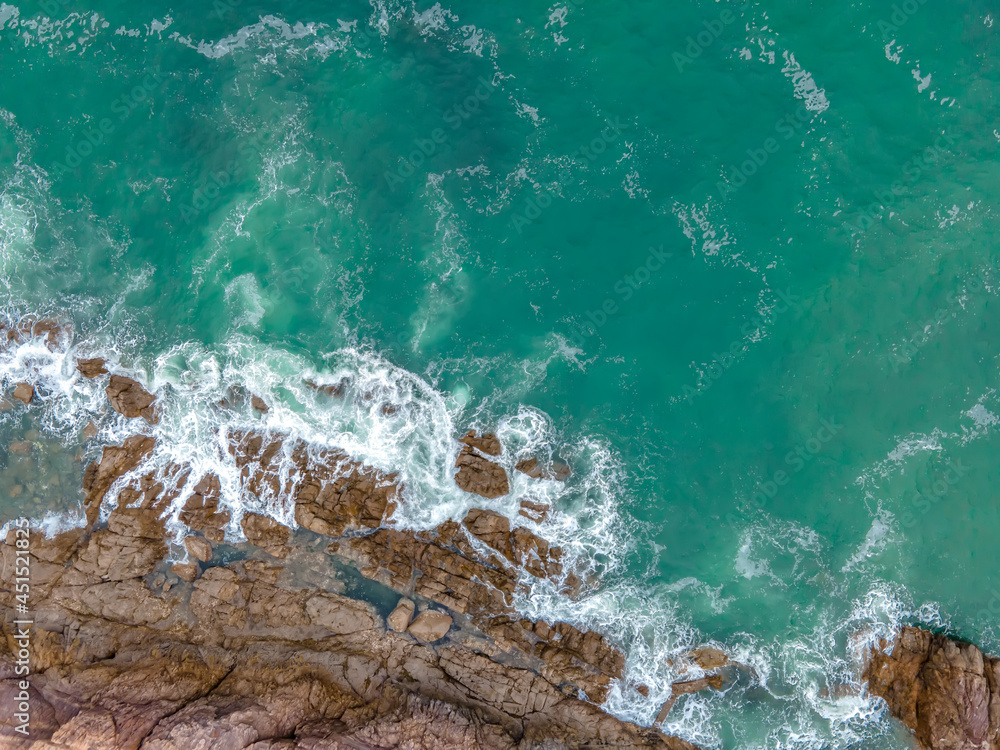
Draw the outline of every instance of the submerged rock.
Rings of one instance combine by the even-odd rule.
[[[316,391],[329,396],[338,397],[343,396],[348,384],[347,379],[342,379],[334,384],[319,384],[311,380],[307,380],[303,381],[306,386]]]
[[[35,394],[35,390],[33,386],[23,382],[16,385],[13,392],[13,397],[26,405],[30,404],[34,398]]]
[[[891,713],[909,727],[923,750],[997,750],[1000,746],[1000,659],[984,656],[976,646],[913,627],[904,627],[891,645],[883,641],[869,653],[864,675],[871,693],[885,699]]]

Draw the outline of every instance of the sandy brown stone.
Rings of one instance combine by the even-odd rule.
[[[194,564],[173,564],[170,569],[173,572],[180,578],[185,581],[193,581],[198,577],[199,571],[199,567]]]
[[[259,397],[255,395],[251,395],[251,404],[253,409],[262,414],[265,414],[269,412],[269,408],[267,404]]]
[[[213,553],[211,543],[202,537],[192,536],[187,536],[184,540],[185,546],[190,556],[199,561],[203,562],[207,562],[212,559]]]
[[[702,669],[708,671],[718,669],[729,664],[730,660],[727,654],[718,649],[712,647],[704,646],[688,652],[685,656],[696,664]]]
[[[269,554],[278,558],[285,558],[289,553],[288,544],[290,533],[289,529],[271,518],[254,513],[245,513],[241,520],[241,526],[249,542],[264,549]]]
[[[510,490],[508,477],[504,468],[497,464],[479,455],[471,448],[466,446],[460,453],[456,462],[457,473],[455,479],[457,485],[466,492],[474,493],[489,499],[493,499],[507,494]]]
[[[447,634],[453,622],[453,618],[446,614],[432,610],[427,610],[418,615],[410,624],[406,631],[423,642],[433,642],[441,639]]]
[[[219,479],[213,474],[209,474],[199,480],[193,489],[193,493],[185,503],[180,515],[181,521],[190,528],[203,534],[205,538],[214,542],[221,542],[225,538],[224,529],[231,519],[228,512],[219,510],[219,501],[221,490]]]
[[[550,506],[546,504],[525,499],[520,501],[519,515],[537,523],[541,523],[547,518]]]
[[[16,385],[13,392],[13,398],[18,400],[27,405],[31,403],[35,395],[35,390],[33,386],[23,382]]]
[[[112,375],[109,384],[105,390],[113,409],[128,418],[141,417],[151,424],[156,424],[157,418],[153,405],[155,397],[144,389],[136,380],[118,375]]]
[[[415,610],[414,602],[408,599],[402,598],[387,619],[387,623],[392,630],[400,633],[405,632],[411,621]]]
[[[485,454],[493,456],[499,456],[502,452],[502,446],[496,435],[491,433],[486,433],[478,437],[475,430],[469,430],[466,435],[459,439],[460,443],[475,449]]]
[[[83,359],[77,360],[77,369],[84,378],[92,379],[109,373],[104,358],[94,358],[92,359]]]
[[[152,451],[155,445],[155,439],[147,436],[136,435],[125,440],[121,446],[108,446],[103,449],[101,461],[90,464],[86,469],[83,480],[83,487],[86,493],[85,500],[88,521],[92,523],[96,518],[105,495],[115,480],[137,467]]]
[[[976,646],[913,627],[903,627],[891,648],[884,641],[870,653],[864,674],[870,692],[885,699],[891,713],[913,731],[920,747],[932,750],[997,750],[1000,746],[1000,659],[984,656]]]
[[[524,459],[520,461],[515,465],[515,469],[520,472],[525,474],[530,477],[537,479],[542,478],[543,474],[543,470],[537,458],[533,458]]]

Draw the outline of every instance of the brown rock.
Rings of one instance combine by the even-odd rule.
[[[92,422],[94,421],[89,421],[82,431],[82,436],[84,441],[88,441],[94,438],[98,434],[98,430],[97,426]]]
[[[550,506],[546,504],[536,502],[526,499],[520,501],[519,515],[537,523],[542,523],[547,517]]]
[[[453,618],[443,613],[431,610],[427,610],[416,617],[406,630],[416,638],[425,642],[433,642],[441,639],[447,634],[453,622]]]
[[[507,518],[493,511],[473,508],[468,513],[463,521],[463,525],[475,536],[494,549],[498,551],[507,559],[513,561],[514,553],[510,537],[511,533],[510,523]]]
[[[387,619],[387,623],[392,630],[400,633],[405,632],[410,623],[415,610],[414,602],[408,599],[402,598]]]
[[[466,446],[460,453],[456,462],[458,470],[455,479],[457,485],[466,492],[478,494],[489,499],[493,499],[506,494],[510,491],[508,477],[503,467],[480,456],[471,448]]]
[[[199,480],[198,484],[193,489],[193,494],[188,498],[180,515],[181,521],[193,530],[202,533],[206,539],[216,542],[222,542],[225,536],[223,528],[230,522],[230,516],[228,512],[218,510],[221,488],[218,477],[213,474],[209,474]]]
[[[27,405],[31,403],[34,398],[35,390],[33,386],[27,383],[21,382],[16,385],[12,395],[16,399]]]
[[[400,489],[392,476],[385,476],[360,464],[337,451],[317,449],[301,441],[286,440],[286,436],[278,433],[233,431],[230,435],[230,450],[242,475],[244,489],[254,494],[282,495],[295,499],[295,522],[311,531],[332,536],[342,536],[345,531],[379,527],[393,511]],[[288,461],[289,471],[283,475],[280,470],[279,460]]]
[[[671,687],[672,692],[671,696],[662,706],[655,721],[656,724],[662,724],[665,720],[677,699],[682,695],[698,692],[710,688],[718,690],[724,686],[724,676],[717,674],[693,680],[673,683]]]
[[[31,326],[31,335],[36,338],[45,338],[46,347],[50,350],[54,352],[67,345],[71,336],[71,328],[52,319],[40,319]]]
[[[190,556],[202,562],[207,562],[211,560],[213,553],[211,543],[202,537],[188,536],[184,540],[185,546]]]
[[[152,451],[155,445],[155,438],[137,435],[126,439],[121,446],[108,446],[103,449],[101,461],[92,463],[86,469],[83,480],[83,487],[86,492],[85,500],[88,522],[92,523],[96,520],[100,506],[108,490],[117,479],[137,467]]]
[[[495,434],[489,433],[485,433],[481,436],[477,436],[475,430],[469,430],[466,435],[459,439],[459,442],[476,449],[488,455],[495,456],[501,455],[502,451],[502,446]]]
[[[92,379],[108,373],[106,366],[106,361],[102,358],[94,358],[92,359],[83,359],[77,360],[77,369],[84,378]]]
[[[704,646],[689,652],[684,655],[704,670],[709,671],[721,668],[729,664],[731,659],[721,650],[711,647]]]
[[[541,465],[537,458],[533,457],[519,461],[514,468],[532,478],[538,479],[542,478],[563,481],[571,475],[571,468],[565,463],[560,461],[553,461],[550,468],[546,468]]]
[[[254,513],[245,513],[241,520],[241,526],[249,542],[264,549],[269,554],[280,559],[284,558],[289,554],[288,544],[290,530],[271,518]]]
[[[151,424],[155,424],[157,420],[153,404],[155,397],[144,389],[138,382],[132,379],[118,375],[112,375],[109,384],[105,390],[113,409],[128,418],[142,417]]]
[[[170,569],[181,579],[189,582],[193,581],[198,577],[199,567],[194,564],[173,564]]]
[[[891,713],[913,731],[921,747],[933,750],[995,750],[1000,747],[1000,659],[986,657],[976,646],[913,627],[903,627],[889,654],[885,642],[871,652],[864,673],[870,692],[885,699]]]
[[[440,750],[507,750],[556,747],[597,747],[627,750],[694,750],[689,743],[616,720],[599,709],[613,680],[621,678],[625,657],[601,636],[568,625],[520,618],[511,608],[523,566],[541,576],[559,569],[560,550],[496,513],[480,510],[421,533],[384,528],[402,492],[395,477],[375,472],[334,451],[325,451],[274,433],[250,432],[228,435],[242,491],[294,501],[297,520],[318,533],[337,532],[330,551],[358,565],[366,577],[388,583],[405,596],[414,593],[464,614],[451,642],[428,646],[451,632],[452,613],[427,611],[408,625],[400,614],[395,625],[428,640],[398,636],[370,606],[325,590],[321,573],[331,577],[334,566],[307,533],[289,554],[287,529],[265,517],[247,513],[243,524],[247,537],[290,556],[288,563],[250,558],[211,567],[178,564],[166,578],[163,510],[183,492],[189,493],[180,518],[207,539],[219,541],[229,516],[220,510],[220,480],[211,474],[188,487],[190,468],[170,465],[117,484],[117,480],[143,464],[156,442],[140,434],[105,449],[84,475],[88,519],[95,522],[98,508],[112,506],[106,527],[92,525],[47,539],[31,535],[32,605],[43,614],[33,632],[32,723],[41,747],[171,750],[224,747],[276,750],[407,747]],[[0,675],[11,675],[13,590],[0,584]],[[17,552],[14,531],[0,547],[0,567],[12,570]],[[211,558],[211,544],[190,534],[185,541],[192,559]],[[0,698],[7,696],[11,681],[0,678]]]
[[[311,380],[307,380],[303,381],[306,386],[323,394],[336,397],[341,397],[346,389],[347,383],[347,379],[343,379],[335,384],[318,384]]]
[[[268,405],[259,397],[255,395],[251,395],[251,404],[253,409],[262,414],[268,413],[269,409]]]
[[[538,479],[543,477],[543,471],[541,466],[536,458],[532,457],[533,458],[524,459],[518,462],[515,466],[516,470],[525,474],[532,478]]]

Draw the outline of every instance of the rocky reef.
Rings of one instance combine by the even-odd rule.
[[[1000,746],[1000,659],[986,656],[976,646],[913,627],[904,627],[892,644],[883,641],[869,653],[864,673],[870,693],[884,698],[891,713],[911,730],[919,750],[997,750]]]
[[[524,620],[512,604],[526,574],[551,580],[571,594],[582,584],[555,546],[489,508],[472,509],[464,518],[422,533],[395,529],[391,517],[406,495],[395,476],[380,473],[341,454],[265,430],[229,433],[228,451],[240,473],[241,492],[280,496],[294,507],[295,531],[253,512],[239,518],[246,542],[232,542],[218,476],[204,476],[189,488],[190,469],[180,464],[144,471],[157,442],[148,428],[158,420],[157,400],[138,382],[110,372],[105,362],[91,358],[77,363],[82,378],[106,378],[110,406],[136,424],[136,433],[117,445],[107,445],[82,476],[87,525],[47,538],[32,530],[26,548],[13,528],[0,549],[6,571],[29,562],[31,619],[30,734],[24,737],[9,714],[0,718],[0,746],[51,750],[58,748],[318,750],[635,748],[693,750],[686,741],[618,720],[598,707],[624,669],[624,656],[602,636],[565,623]],[[456,482],[488,499],[508,486],[504,469],[488,459],[503,450],[494,435],[463,437]],[[0,581],[0,704],[14,705],[23,687],[16,663],[19,642],[13,575]],[[177,518],[187,528],[182,544],[166,529],[166,510],[186,496]],[[6,332],[9,341],[34,334],[59,343],[60,328]],[[536,519],[547,511],[539,503],[527,511]]]
[[[161,404],[140,382],[116,373],[100,358],[76,360],[78,376],[100,382],[111,408],[134,427],[134,434],[102,449],[82,474],[85,525],[50,538],[13,528],[0,546],[4,575],[0,580],[0,705],[31,704],[28,736],[10,711],[0,716],[0,747],[40,750],[293,750],[513,750],[577,748],[697,750],[684,740],[621,721],[599,708],[624,672],[625,656],[603,636],[565,623],[523,618],[513,604],[530,580],[546,581],[572,598],[596,583],[536,532],[551,510],[545,503],[524,498],[516,524],[489,504],[510,491],[503,446],[495,435],[470,432],[456,441],[455,483],[483,501],[463,517],[424,531],[400,530],[393,517],[407,495],[398,477],[361,464],[345,454],[263,428],[226,431],[220,458],[238,471],[238,493],[279,499],[297,523],[294,530],[257,511],[231,518],[218,475],[194,476],[186,464],[151,465]],[[975,646],[913,627],[868,652],[862,678],[909,729],[921,750],[1000,750],[1000,659],[986,656]],[[703,646],[674,657],[672,694],[655,721],[660,726],[680,696],[703,690],[721,690],[750,669],[716,648]],[[0,330],[0,350],[34,338],[54,351],[67,348],[71,333],[51,321],[30,319]],[[38,382],[7,383],[3,409],[42,410],[48,399]],[[572,469],[561,461],[530,458],[512,467],[534,481],[564,481]],[[271,407],[246,389],[234,388],[217,406],[266,414]],[[15,576],[28,563],[31,584],[28,614],[19,613]],[[31,617],[28,687],[18,663],[24,616]],[[329,398],[349,398],[349,383],[309,386]],[[636,683],[622,687],[648,697],[649,687]],[[98,433],[92,423],[81,432],[88,441]]]

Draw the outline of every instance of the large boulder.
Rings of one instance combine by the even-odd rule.
[[[453,618],[441,612],[431,610],[427,610],[416,617],[406,630],[420,641],[431,642],[439,640],[447,634],[453,622]]]
[[[128,418],[141,417],[152,424],[158,420],[153,405],[155,397],[144,389],[137,381],[120,375],[112,375],[109,384],[105,390],[113,409]]]
[[[26,405],[30,404],[34,398],[35,394],[35,390],[33,386],[23,382],[16,385],[13,392],[13,397]]]
[[[473,448],[466,446],[460,453],[456,462],[457,473],[455,479],[457,485],[464,491],[476,494],[489,499],[493,499],[505,495],[510,492],[509,479],[504,468],[478,454]]]
[[[387,618],[387,623],[393,631],[401,633],[406,631],[412,619],[415,609],[414,601],[404,598],[403,597]]]
[[[864,674],[870,692],[884,699],[893,715],[912,730],[922,750],[997,750],[1000,746],[1000,659],[984,656],[976,646],[913,627],[904,627],[891,645],[883,641],[869,655]]]
[[[91,359],[83,359],[77,360],[77,369],[84,378],[92,379],[108,373],[106,362],[103,358],[93,358]]]

